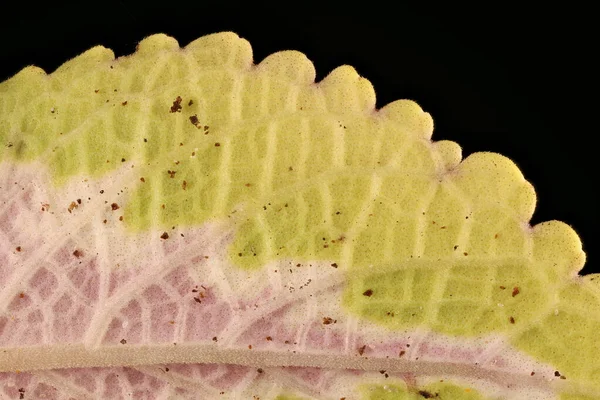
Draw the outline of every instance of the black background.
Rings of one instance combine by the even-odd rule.
[[[0,81],[7,79],[26,65],[35,64],[50,73],[65,61],[98,44],[113,49],[117,57],[134,52],[137,42],[152,33],[164,33],[176,38],[182,46],[205,34],[230,30],[249,40],[253,47],[255,63],[276,51],[290,49],[302,51],[315,63],[318,81],[334,68],[343,64],[352,65],[375,86],[378,108],[401,97],[415,100],[433,116],[435,124],[433,140],[450,139],[463,146],[463,157],[477,151],[495,151],[514,160],[537,191],[538,205],[531,224],[553,219],[565,221],[579,233],[589,259],[582,273],[600,272],[595,229],[598,223],[597,199],[596,195],[598,147],[593,142],[599,130],[592,124],[598,104],[595,56],[597,50],[592,7],[580,8],[574,3],[555,9],[546,6],[528,10],[522,7],[468,6],[394,5],[393,9],[372,1],[352,11],[331,12],[299,2],[281,2],[276,6],[256,5],[239,7],[228,1],[219,8],[197,1],[192,4],[172,1],[153,5],[127,2],[82,2],[68,5],[50,2],[40,8],[24,3],[13,3],[2,19],[0,27]]]

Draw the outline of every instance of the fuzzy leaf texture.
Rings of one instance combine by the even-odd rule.
[[[495,153],[476,153],[462,160],[460,147],[452,141],[432,141],[433,119],[412,101],[400,100],[376,110],[374,88],[350,66],[339,67],[317,84],[313,65],[301,52],[276,52],[255,66],[249,43],[231,32],[202,37],[181,49],[173,38],[160,34],[144,38],[133,55],[115,59],[112,51],[98,45],[50,73],[29,66],[0,85],[0,392],[5,398],[292,399],[599,399],[600,385],[600,291],[598,275],[578,276],[585,259],[578,236],[567,224],[555,221],[529,226],[536,201],[535,191],[512,161]]]

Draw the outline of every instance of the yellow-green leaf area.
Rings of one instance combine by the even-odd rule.
[[[433,398],[459,400],[484,400],[485,398],[476,390],[472,388],[460,386],[445,382],[438,382],[426,385],[422,387],[408,389],[405,383],[383,385],[379,384],[365,385],[361,386],[360,390],[364,400],[421,400],[429,398]]]
[[[300,397],[292,394],[286,394],[281,394],[274,398],[274,400],[306,400],[308,399],[304,397]]]
[[[561,394],[560,399],[561,400],[598,400],[599,397],[597,396],[580,395],[576,394]]]
[[[598,360],[600,353],[600,344],[596,338],[600,325],[600,316],[597,310],[600,306],[600,289],[598,282],[600,275],[596,274],[587,276],[574,282],[567,283],[561,287],[558,296],[558,302],[552,312],[541,314],[537,322],[532,323],[514,339],[515,345],[525,350],[539,359],[557,366],[557,373],[566,382],[586,382],[591,383],[589,389],[598,393],[600,378],[600,367]]]

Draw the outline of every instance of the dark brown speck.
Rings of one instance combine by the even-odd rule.
[[[199,124],[199,120],[197,116],[198,115],[193,115],[189,117],[190,122],[195,126],[197,127],[195,128],[200,128],[201,126]]]
[[[364,345],[360,347],[359,346],[358,351],[359,355],[363,355],[365,351],[367,346],[365,345]]]
[[[171,113],[180,112],[181,112],[182,107],[181,106],[182,99],[180,96],[176,96],[178,97],[173,101],[173,105],[171,106],[170,111]]]

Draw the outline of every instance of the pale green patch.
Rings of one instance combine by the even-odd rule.
[[[421,388],[408,389],[405,383],[402,382],[397,384],[381,385],[363,385],[361,388],[362,398],[365,400],[421,400],[429,398],[438,399],[467,400],[484,400],[485,398],[476,390],[468,387],[464,387],[444,382],[439,382],[427,385]]]
[[[132,232],[160,227],[197,225],[213,220],[229,220],[236,237],[229,250],[231,262],[250,271],[276,259],[326,260],[348,273],[343,302],[349,312],[390,329],[425,327],[445,334],[467,336],[501,333],[516,347],[556,367],[566,379],[600,391],[600,346],[593,336],[600,330],[600,288],[592,277],[573,278],[585,259],[578,236],[567,225],[555,221],[528,228],[536,200],[534,190],[511,161],[494,153],[476,153],[462,162],[460,148],[451,141],[431,142],[432,120],[414,102],[396,101],[376,113],[373,87],[348,66],[336,69],[320,84],[314,84],[314,68],[302,53],[289,51],[275,54],[253,67],[250,45],[231,33],[203,37],[181,50],[173,39],[160,34],[145,39],[134,56],[113,60],[112,51],[97,46],[62,66],[51,75],[30,66],[0,85],[0,161],[27,162],[40,159],[48,165],[58,186],[75,176],[101,177],[119,168],[127,169],[130,179],[123,221]]]
[[[289,394],[281,394],[274,398],[276,399],[273,400],[306,400],[306,398],[304,397],[300,397],[295,395]]]
[[[596,400],[599,398],[596,396],[574,395],[570,394],[562,394],[560,398],[560,400]]]

